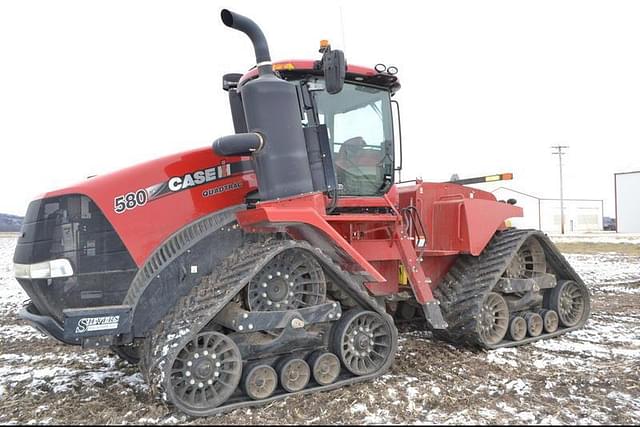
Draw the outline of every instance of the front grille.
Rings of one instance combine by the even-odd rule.
[[[71,263],[75,272],[72,277],[49,279],[18,279],[40,312],[62,322],[62,310],[68,308],[77,308],[120,304],[137,269],[135,264],[119,236],[94,202],[84,195],[73,194],[33,201],[28,207],[14,256],[14,263],[29,264],[66,257]]]

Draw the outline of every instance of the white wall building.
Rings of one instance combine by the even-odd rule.
[[[530,228],[539,229],[548,233],[561,233],[560,199],[554,199],[542,198],[505,187],[500,187],[492,191],[498,200],[507,200],[512,198],[517,200],[516,206],[523,207],[524,214],[523,218],[513,218],[511,222],[513,226],[520,228]],[[603,230],[603,200],[577,199],[564,199],[564,211],[565,233],[574,233],[598,231]]]
[[[636,233],[640,232],[640,171],[635,171],[631,172],[615,173],[614,178],[617,230],[622,233]]]

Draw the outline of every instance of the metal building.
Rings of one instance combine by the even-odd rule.
[[[617,227],[617,231],[623,233],[640,233],[640,171],[634,171],[630,172],[614,173],[615,205]]]
[[[510,223],[519,228],[536,228],[548,233],[561,233],[560,199],[543,198],[505,187],[500,187],[492,191],[498,200],[506,200],[513,198],[517,200],[517,205],[523,208],[524,214],[523,218],[513,218]],[[603,199],[564,199],[564,209],[565,233],[574,233],[598,231],[603,230]]]

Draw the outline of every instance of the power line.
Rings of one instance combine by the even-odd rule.
[[[566,153],[561,150],[570,148],[568,146],[557,145],[550,147],[558,150],[552,153],[554,155],[558,155],[559,161],[560,190],[560,216],[561,230],[561,234],[564,234],[564,208],[563,185],[562,160],[562,155]]]

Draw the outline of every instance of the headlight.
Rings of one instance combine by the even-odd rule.
[[[18,264],[14,263],[15,278],[32,279],[44,279],[62,277],[68,277],[73,275],[73,269],[68,259],[58,259],[34,264]]]

